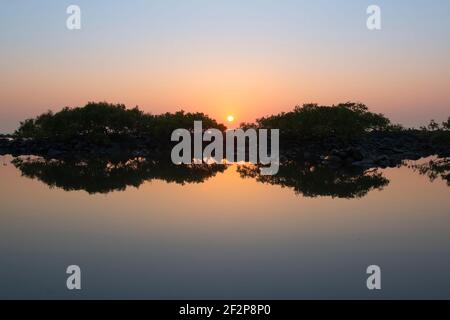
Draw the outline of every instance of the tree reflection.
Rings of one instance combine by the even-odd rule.
[[[450,186],[450,158],[441,158],[437,159],[431,160],[423,164],[414,165],[410,166],[416,171],[423,175],[425,175],[432,181],[433,181],[439,178],[447,181],[447,185]]]
[[[374,189],[380,190],[388,184],[389,180],[385,178],[382,174],[375,169],[371,170],[365,170],[357,168],[353,168],[337,170],[322,166],[313,166],[294,162],[290,162],[281,166],[277,175],[271,176],[266,176],[260,175],[259,167],[247,165],[238,166],[238,171],[243,178],[254,178],[260,182],[290,188],[294,190],[296,194],[301,194],[307,197],[330,196],[334,198],[359,198],[364,196]]]
[[[112,161],[103,159],[80,160],[76,161],[66,160],[50,160],[38,157],[20,157],[11,161],[26,177],[39,180],[52,187],[62,188],[67,191],[84,190],[90,194],[101,193],[108,193],[114,191],[123,191],[129,186],[139,187],[145,181],[157,179],[171,183],[175,183],[183,185],[189,183],[202,183],[219,172],[223,172],[227,168],[223,165],[175,165],[170,162],[157,159],[133,158],[134,159]]]
[[[23,175],[29,178],[36,179],[52,187],[56,187],[68,191],[84,190],[90,194],[107,193],[114,191],[123,191],[129,186],[138,187],[144,182],[156,179],[179,184],[201,183],[221,172],[225,171],[226,165],[211,164],[175,165],[169,159],[151,159],[139,157],[125,160],[95,159],[86,160],[48,159],[40,157],[18,157],[11,162],[19,169]],[[240,165],[237,169],[242,178],[254,178],[259,182],[286,187],[292,189],[298,194],[308,197],[328,196],[340,198],[359,198],[365,196],[368,192],[385,187],[389,182],[377,169],[365,170],[356,168],[348,169],[332,169],[328,167],[307,165],[294,162],[289,162],[280,166],[278,174],[273,176],[262,176],[258,166],[250,165]]]

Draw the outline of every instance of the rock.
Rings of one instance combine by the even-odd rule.
[[[403,158],[408,160],[417,160],[421,158],[421,156],[419,154],[411,152],[407,152],[409,153],[405,153]]]
[[[343,158],[342,160],[339,156],[333,155],[329,155],[328,157],[327,155],[323,161],[323,163],[331,167],[335,168],[340,167],[343,163]]]
[[[350,157],[354,159],[356,161],[362,161],[364,158],[364,156],[361,150],[356,148],[351,148],[351,150],[349,152]]]
[[[390,164],[390,160],[388,156],[383,154],[376,158],[375,163],[379,165],[384,168],[389,166]]]
[[[148,156],[148,152],[144,150],[136,150],[132,152],[132,155],[135,157],[144,157]]]
[[[356,160],[351,157],[347,157],[344,161],[346,166],[348,166],[352,165],[353,161],[354,163],[355,161]]]
[[[345,159],[347,156],[347,152],[343,150],[333,149],[330,154],[333,156],[336,156],[342,159]]]
[[[403,153],[406,151],[401,147],[396,147],[392,149],[394,153]]]
[[[393,159],[390,159],[390,161],[388,167],[393,168],[397,167],[398,163],[399,162]]]
[[[311,152],[306,151],[303,153],[303,157],[305,160],[309,160],[313,158],[313,156]]]
[[[340,151],[337,149],[332,149],[330,153],[330,155],[334,156],[338,156]]]
[[[48,158],[49,157],[53,157],[51,158],[60,156],[64,153],[61,150],[50,148],[47,153]]]
[[[328,155],[330,156],[326,156],[324,160],[327,162],[331,163],[342,162],[342,160],[339,156],[335,155]]]
[[[364,168],[368,168],[375,167],[376,165],[374,161],[370,159],[366,159],[361,161],[356,161],[351,164],[354,166],[356,166]]]

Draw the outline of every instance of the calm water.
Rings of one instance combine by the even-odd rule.
[[[164,299],[228,298],[276,299],[325,298],[450,298],[450,188],[438,168],[429,168],[424,160],[412,164],[425,164],[421,167],[406,166],[369,172],[330,172],[323,169],[292,166],[283,169],[277,177],[261,178],[254,169],[232,166],[225,168],[176,169],[155,163],[132,162],[115,164],[95,163],[66,163],[26,161],[11,163],[12,157],[0,157],[0,298],[141,298]],[[66,290],[66,267],[73,263],[82,268],[82,291],[76,292]],[[373,263],[382,268],[382,290],[375,292],[366,289],[366,268]]]

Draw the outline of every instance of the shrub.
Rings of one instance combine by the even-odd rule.
[[[442,125],[444,130],[450,130],[450,117],[448,117],[447,121],[443,122]]]
[[[373,130],[389,130],[392,126],[389,119],[380,114],[376,114],[368,111],[368,108],[364,104],[349,102],[331,106],[320,106],[316,104],[306,104],[302,106],[297,106],[293,111],[259,119],[257,121],[257,126],[261,128],[274,129],[280,129],[280,134],[286,139],[291,138],[297,140],[321,140],[330,137],[335,137],[344,140],[354,137]]]
[[[172,131],[178,128],[192,129],[194,120],[202,120],[204,127],[215,128],[225,130],[225,127],[202,113],[186,113],[182,111],[160,115],[145,114],[137,107],[128,110],[123,104],[110,104],[105,102],[97,103],[92,102],[83,107],[70,108],[66,107],[56,113],[49,111],[40,115],[33,119],[28,119],[21,123],[15,134],[16,136],[30,138],[49,138],[61,140],[66,140],[81,136],[93,141],[107,141],[113,137],[144,134],[151,135],[157,139],[170,139],[170,135]]]
[[[440,127],[438,123],[434,120],[431,120],[428,126],[428,130],[431,131],[435,131],[440,129]]]

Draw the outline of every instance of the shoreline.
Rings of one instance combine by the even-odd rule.
[[[436,132],[413,130],[405,130],[396,132],[373,132],[345,141],[330,137],[320,141],[302,142],[281,138],[280,149],[280,164],[292,161],[313,164],[320,164],[335,168],[350,167],[354,166],[363,168],[382,167],[395,167],[405,160],[416,160],[423,157],[436,156],[441,158],[450,156],[450,143],[436,141]],[[68,141],[59,141],[55,139],[41,139],[0,137],[0,155],[10,154],[15,157],[23,155],[34,155],[46,158],[62,159],[127,158],[141,157],[146,158],[163,158],[167,156],[170,162],[170,151],[174,144],[171,142],[163,144],[158,142],[148,135],[136,136],[111,137],[110,142],[95,143],[81,137],[73,138]]]

